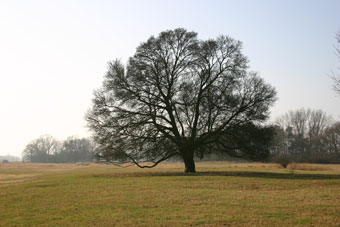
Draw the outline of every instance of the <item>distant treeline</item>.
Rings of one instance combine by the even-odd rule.
[[[44,163],[64,163],[87,162],[91,162],[93,159],[93,154],[94,146],[90,139],[82,138],[70,137],[64,141],[59,141],[52,137],[48,135],[44,135],[35,140],[32,141],[28,144],[23,152],[23,162]]]
[[[280,117],[274,122],[262,127],[270,129],[268,132],[272,134],[271,136],[270,142],[264,143],[262,142],[267,140],[256,139],[257,144],[261,144],[261,150],[264,151],[265,159],[269,162],[276,162],[285,166],[291,162],[310,163],[339,164],[340,162],[340,121],[333,121],[331,117],[321,110],[301,109],[290,111]],[[214,152],[207,155],[202,159],[196,158],[195,161],[246,161],[246,160],[229,156],[227,153],[219,152]],[[249,149],[255,149],[256,144],[248,139],[243,139],[243,144],[249,144],[251,148]],[[181,157],[173,157],[168,161],[181,161]],[[263,134],[259,133],[258,136],[263,138]],[[237,134],[236,137],[241,138]],[[268,157],[266,155],[268,151]]]
[[[284,165],[290,162],[328,163],[340,163],[340,122],[334,122],[330,116],[320,110],[301,109],[293,111],[290,111],[277,120],[274,140],[272,141],[271,154],[274,161],[280,162]]]
[[[263,126],[250,125],[246,127],[241,128],[240,132],[234,134],[235,139],[231,143],[237,142],[237,146],[244,145],[238,148],[253,150],[254,156],[259,156],[258,160],[264,160],[278,162],[284,166],[291,162],[326,163],[340,163],[340,121],[333,121],[331,117],[321,110],[299,109],[300,110],[290,111],[277,119],[276,122]],[[45,135],[29,143],[23,152],[23,162],[56,163],[64,163],[87,162],[95,161],[94,143],[90,139],[82,138],[70,137],[64,141],[59,141],[50,136]],[[215,152],[211,151],[202,159],[197,155],[195,161],[221,161],[225,160],[236,161],[242,161],[242,159],[229,156],[226,152]],[[181,157],[175,156],[168,160],[171,162],[182,161]],[[248,160],[257,160],[255,157]],[[6,159],[12,161],[11,157]],[[0,156],[0,160],[5,159]]]

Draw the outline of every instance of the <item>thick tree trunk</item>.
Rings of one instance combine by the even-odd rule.
[[[191,152],[191,150],[187,150],[184,152],[182,152],[182,156],[185,166],[185,173],[194,173],[196,172],[195,168],[194,155],[193,149]]]

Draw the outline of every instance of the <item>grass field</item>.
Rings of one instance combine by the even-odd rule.
[[[0,164],[0,226],[297,226],[340,226],[340,165],[294,165],[287,169],[283,169],[273,164],[245,164],[221,162],[205,162],[197,164],[198,174],[183,175],[183,164],[164,164],[152,169],[139,169],[135,167],[121,168],[112,166],[92,164],[88,166],[83,166],[72,164]]]

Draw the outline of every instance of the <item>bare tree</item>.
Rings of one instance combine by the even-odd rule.
[[[308,121],[308,134],[310,141],[311,141],[318,137],[324,132],[325,128],[329,126],[331,122],[331,117],[321,110],[310,110],[310,115]]]
[[[340,74],[338,73],[333,72],[331,77],[333,81],[333,89],[339,96],[340,94]],[[340,61],[340,31],[339,31],[336,36],[336,42],[335,51],[336,55]],[[340,69],[340,67],[338,67],[338,72]]]
[[[31,141],[26,147],[23,152],[23,160],[27,162],[37,162],[44,163],[51,162],[51,158],[53,154],[57,153],[60,147],[60,142],[53,138],[52,136],[48,135],[44,135],[35,140]]]
[[[322,144],[324,147],[325,151],[331,154],[336,154],[340,155],[340,122],[337,122],[332,125],[326,128],[325,131],[325,132],[322,138]]]
[[[97,148],[97,157],[110,162],[131,162],[142,168],[150,168],[173,156],[181,156],[185,164],[185,172],[195,172],[194,154],[202,156],[208,151],[227,150],[225,144],[226,138],[236,127],[251,122],[261,122],[267,119],[269,107],[276,101],[276,93],[273,87],[267,84],[255,73],[247,73],[247,59],[241,52],[242,44],[227,36],[221,36],[216,39],[198,40],[196,32],[189,32],[184,29],[175,29],[160,33],[158,37],[150,37],[147,42],[143,43],[138,47],[134,56],[130,58],[126,66],[117,60],[110,63],[102,88],[96,91],[91,110],[87,113],[86,118],[95,140],[99,146]],[[142,162],[152,162],[149,166]]]
[[[60,150],[56,155],[56,159],[60,162],[66,163],[71,162],[75,163],[76,162],[91,162],[93,158],[93,149],[94,145],[93,144],[89,139],[85,138],[70,137],[63,141]]]
[[[286,136],[285,140],[286,148],[286,153],[290,153],[291,154],[304,152],[306,149],[306,141],[305,137],[307,133],[308,122],[310,115],[310,111],[311,110],[302,108],[302,109],[297,110],[288,112],[282,116],[277,121],[278,123],[282,128],[285,132]]]
[[[284,130],[286,135],[285,137],[286,143],[290,150],[291,151],[287,153],[295,154],[307,152],[313,152],[318,151],[318,148],[320,137],[326,128],[330,125],[331,121],[331,117],[321,110],[314,110],[302,108],[294,111],[290,111],[281,117],[277,120],[277,124]]]

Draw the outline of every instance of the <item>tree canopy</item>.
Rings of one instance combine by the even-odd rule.
[[[181,156],[185,164],[185,172],[195,172],[194,156],[203,156],[208,152],[222,151],[232,155],[249,158],[255,155],[249,155],[249,149],[242,149],[236,146],[228,146],[231,142],[236,130],[249,123],[255,126],[267,119],[269,107],[276,101],[276,93],[274,88],[268,84],[254,72],[248,72],[248,59],[241,53],[242,43],[224,35],[220,36],[215,39],[199,40],[196,33],[181,28],[162,32],[157,37],[151,36],[148,40],[137,47],[136,52],[128,61],[125,66],[119,59],[109,63],[109,67],[104,79],[103,86],[95,91],[92,108],[88,112],[86,116],[89,126],[98,145],[96,149],[97,157],[110,162],[131,162],[141,167],[152,167],[173,156]]]

